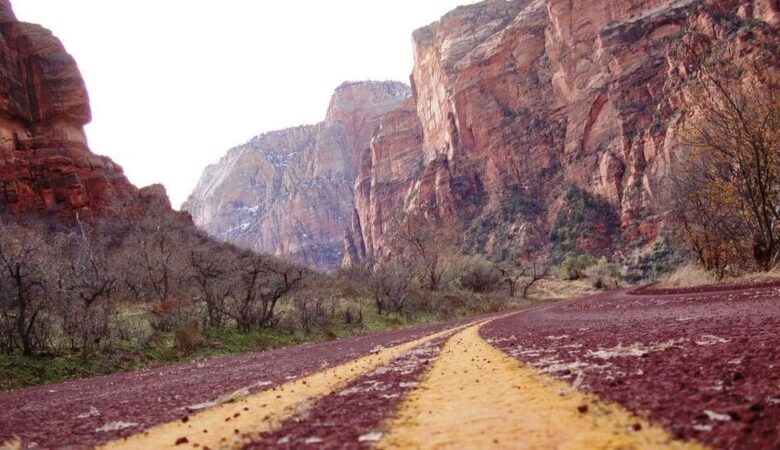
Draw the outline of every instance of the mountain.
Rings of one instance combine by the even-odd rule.
[[[192,214],[195,223],[213,236],[259,252],[272,254],[303,263],[318,269],[330,269],[338,266],[343,258],[343,232],[351,226],[353,211],[353,186],[362,154],[383,115],[394,110],[410,96],[409,86],[396,82],[350,82],[338,87],[332,97],[325,120],[321,123],[262,134],[243,145],[232,149],[217,163],[206,168],[197,186],[182,208]]]
[[[83,218],[141,216],[161,213],[189,222],[185,214],[178,214],[171,209],[164,188],[158,185],[139,190],[128,181],[120,167],[108,158],[90,153],[83,127],[92,119],[87,91],[76,63],[50,31],[38,25],[17,21],[9,0],[0,0],[0,211],[12,214],[52,217],[71,221],[77,213]]]
[[[533,239],[532,233],[543,231],[554,259],[572,252],[628,258],[651,250],[672,227],[665,206],[682,125],[696,111],[689,92],[701,76],[701,68],[717,58],[750,68],[752,64],[778,69],[780,5],[776,0],[591,0],[491,0],[457,9],[414,33],[413,96],[397,109],[385,115],[364,156],[355,183],[355,221],[346,239],[346,263],[366,258],[385,259],[391,254],[394,224],[411,214],[422,214],[443,224],[454,224],[465,229],[464,251],[504,258]]]

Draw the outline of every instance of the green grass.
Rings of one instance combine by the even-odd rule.
[[[52,356],[25,356],[18,354],[6,355],[0,353],[0,391],[37,385],[130,371],[213,357],[235,355],[249,352],[262,351],[353,336],[360,334],[403,328],[435,322],[439,319],[433,314],[419,314],[411,318],[397,314],[379,315],[371,308],[366,308],[362,326],[344,324],[339,321],[307,334],[300,330],[290,331],[275,329],[256,329],[244,334],[232,327],[210,329],[206,334],[200,337],[200,342],[187,354],[178,348],[174,333],[166,333],[157,337],[152,346],[144,346],[132,341],[117,341],[112,350],[96,353],[86,356],[79,354],[68,354]]]

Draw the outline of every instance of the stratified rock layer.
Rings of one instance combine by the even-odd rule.
[[[8,0],[0,0],[0,211],[13,214],[45,215],[67,220],[79,213],[83,219],[116,216],[141,216],[152,210],[172,214],[164,189],[160,186],[139,190],[126,179],[120,167],[108,158],[90,153],[83,128],[91,119],[88,95],[76,63],[53,34],[41,26],[17,21]]]
[[[214,236],[257,251],[277,255],[321,269],[328,269],[338,266],[342,260],[344,230],[351,228],[353,213],[353,186],[361,156],[382,116],[395,109],[409,97],[409,86],[395,82],[359,82],[342,84],[334,93],[325,119],[322,123],[263,134],[244,145],[232,149],[218,163],[207,168],[193,193],[183,207],[192,214],[196,224]]]
[[[609,205],[620,223],[609,238],[592,240],[586,234],[603,234],[608,227],[598,223],[576,243],[580,250],[598,254],[630,253],[652,244],[666,225],[662,195],[675,160],[675,150],[681,126],[696,106],[689,104],[688,88],[696,83],[703,55],[725,58],[736,63],[759,60],[777,69],[778,19],[779,3],[775,0],[492,0],[455,9],[440,20],[414,33],[413,99],[384,117],[364,159],[355,184],[356,221],[351,235],[346,237],[348,262],[365,257],[383,259],[390,251],[390,220],[415,211],[467,228],[489,215],[495,232],[512,227],[512,219],[495,214],[510,197],[519,195],[541,205],[544,226],[549,230],[562,212],[564,194],[572,185]]]

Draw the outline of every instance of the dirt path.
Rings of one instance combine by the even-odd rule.
[[[0,442],[18,435],[24,448],[84,448],[102,444],[107,448],[580,448],[608,449],[673,448],[780,449],[780,290],[771,287],[714,292],[667,292],[650,295],[631,295],[625,292],[609,293],[501,316],[232,358],[11,392],[0,394]]]

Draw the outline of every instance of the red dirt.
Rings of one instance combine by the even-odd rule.
[[[622,292],[556,305],[496,321],[483,328],[482,335],[504,351],[526,362],[594,393],[604,400],[616,402],[664,427],[679,438],[692,438],[717,448],[732,449],[780,449],[780,289],[765,287],[744,290],[673,295],[628,295]]]
[[[378,346],[388,347],[436,332],[466,321],[448,323],[384,333],[266,352],[218,358],[192,363],[36,387],[0,393],[0,443],[18,435],[28,447],[37,442],[38,448],[87,448],[112,439],[129,435],[154,425],[187,416],[189,406],[209,401],[246,387],[252,392],[264,390],[287,381],[292,377],[300,377],[366,355]],[[134,425],[119,430],[101,431],[96,430],[116,421]]]
[[[251,449],[278,448],[283,449],[301,448],[308,445],[321,449],[361,449],[370,448],[372,444],[382,436],[380,425],[397,407],[406,393],[412,389],[438,355],[447,337],[443,337],[427,343],[395,359],[388,364],[350,383],[341,391],[328,395],[309,408],[283,423],[279,429],[261,435],[244,448]]]

